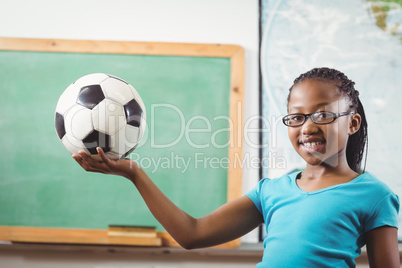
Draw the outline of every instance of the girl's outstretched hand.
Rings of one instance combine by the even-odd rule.
[[[100,160],[93,159],[89,156],[83,151],[81,151],[77,154],[73,154],[72,156],[77,163],[85,170],[89,172],[94,172],[106,174],[117,175],[125,177],[130,180],[134,179],[139,168],[138,164],[134,161],[129,159],[115,160],[110,159],[104,152],[101,147],[97,147],[97,151],[100,158]]]

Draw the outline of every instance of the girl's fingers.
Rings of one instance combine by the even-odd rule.
[[[90,168],[86,162],[78,155],[74,154],[73,157],[73,158],[83,169],[87,171],[91,171]]]
[[[78,157],[82,159],[82,161],[88,161],[86,160],[90,157],[83,151],[79,151],[78,153]]]
[[[83,162],[81,157],[76,154],[73,154],[72,157],[78,164],[82,166],[82,162]]]
[[[118,168],[119,164],[115,160],[111,160],[105,153],[102,148],[98,147],[96,148],[99,157],[96,159],[94,159],[83,151],[79,151],[78,154],[74,154],[73,157],[76,162],[85,170],[91,172],[95,172],[107,174],[115,174],[119,173]]]
[[[108,165],[110,162],[110,160],[106,155],[101,147],[97,147],[96,149],[98,153],[98,154],[102,160],[104,162]]]
[[[80,152],[77,154],[73,154],[72,156],[75,161],[82,166],[87,165],[87,156],[84,152]]]
[[[82,151],[81,151],[77,153],[79,154],[73,154],[73,157],[76,162],[85,170],[91,172],[105,173],[104,168],[105,170],[105,164],[94,160],[84,152]]]

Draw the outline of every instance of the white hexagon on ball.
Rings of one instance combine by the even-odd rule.
[[[93,131],[93,127],[91,110],[88,109],[79,105],[74,105],[67,113],[65,116],[65,127],[67,134],[72,136],[79,140],[84,139],[87,135]]]
[[[85,147],[82,141],[75,138],[68,134],[66,134],[61,140],[62,143],[67,150],[71,154],[78,154],[79,151],[83,151],[87,154],[90,155],[90,153]]]
[[[113,152],[122,155],[126,154],[126,153],[137,146],[140,140],[140,134],[141,136],[140,130],[139,128],[131,126],[132,125],[126,125],[116,133],[112,138],[111,148],[111,152]]]
[[[123,128],[126,124],[125,113],[122,105],[112,100],[108,99],[104,99],[104,100],[100,102],[97,106],[92,109],[92,114],[94,129],[106,134],[110,135],[114,135],[119,129]]]
[[[107,98],[115,101],[123,105],[125,104],[134,98],[134,95],[129,85],[121,80],[114,77],[112,77],[102,82],[101,86]]]
[[[71,84],[63,93],[60,97],[56,107],[56,112],[57,112],[62,115],[64,115],[76,102],[77,97],[79,93],[80,88],[73,84]]]

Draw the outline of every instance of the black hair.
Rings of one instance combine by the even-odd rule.
[[[301,75],[295,79],[291,88],[289,89],[288,102],[289,104],[290,93],[294,86],[306,80],[315,80],[333,83],[338,87],[340,93],[348,97],[350,101],[349,111],[353,111],[357,113],[361,116],[361,124],[359,129],[357,132],[350,136],[347,143],[346,152],[347,161],[350,168],[356,172],[360,173],[365,171],[368,147],[368,126],[363,106],[359,98],[359,92],[354,87],[355,83],[351,80],[343,73],[337,70],[325,67],[315,68]],[[365,150],[366,150],[364,167],[361,170],[361,164]]]

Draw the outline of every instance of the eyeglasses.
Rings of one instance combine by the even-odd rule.
[[[339,114],[327,111],[319,111],[314,113],[306,114],[297,113],[293,114],[290,114],[283,117],[282,120],[285,125],[289,127],[295,127],[303,125],[306,121],[308,117],[316,124],[323,125],[331,123],[341,116],[344,116],[355,113],[353,112],[349,112],[339,113]]]

